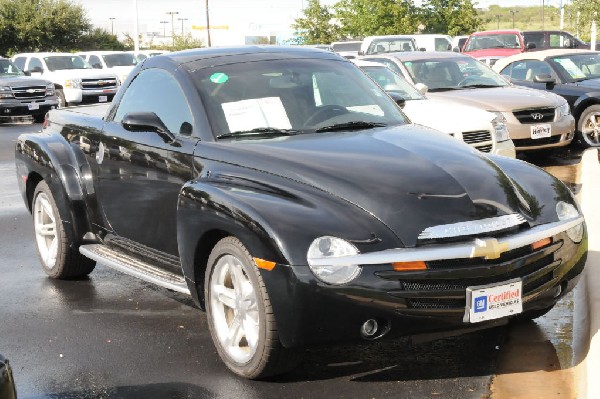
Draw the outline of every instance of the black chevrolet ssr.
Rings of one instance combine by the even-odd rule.
[[[544,171],[521,161],[498,156],[487,156],[440,132],[413,125],[391,99],[352,63],[334,54],[314,49],[270,46],[194,50],[149,58],[136,67],[111,104],[49,112],[41,133],[20,135],[16,147],[17,175],[23,197],[32,214],[42,268],[52,279],[89,275],[97,262],[175,291],[190,294],[199,307],[206,310],[211,334],[220,357],[234,373],[249,378],[260,378],[284,372],[294,366],[300,348],[310,345],[479,328],[538,317],[546,312],[577,283],[587,258],[587,235],[583,215],[567,187]]]

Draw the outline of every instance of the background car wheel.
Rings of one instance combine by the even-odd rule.
[[[600,105],[592,105],[585,109],[581,115],[578,122],[578,132],[581,143],[586,146],[593,146],[595,147],[600,146]]]
[[[282,347],[279,341],[276,324],[268,294],[259,272],[248,251],[237,238],[227,237],[218,242],[208,258],[205,282],[205,292],[208,323],[213,341],[221,358],[228,368],[236,374],[246,378],[257,379],[283,373],[295,367],[299,358],[296,353]]]
[[[60,279],[82,277],[92,272],[95,266],[95,262],[79,253],[77,249],[72,247],[65,232],[65,223],[61,217],[50,189],[46,182],[42,181],[36,187],[33,198],[32,209],[36,241],[39,256],[44,270],[49,277]]]
[[[39,114],[37,115],[33,115],[33,119],[35,123],[43,123],[45,119],[45,114]]]
[[[55,91],[58,99],[58,103],[57,108],[64,108],[68,106],[64,95],[64,91],[61,89],[59,89]]]

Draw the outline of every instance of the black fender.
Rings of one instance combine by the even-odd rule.
[[[317,189],[280,177],[268,174],[268,184],[265,173],[245,169],[240,173],[225,171],[202,176],[196,180],[188,183],[182,188],[178,204],[178,240],[181,263],[193,297],[204,309],[204,276],[208,255],[199,257],[199,253],[208,254],[218,239],[231,235],[241,240],[252,256],[278,264],[270,271],[259,269],[268,292],[278,325],[280,338],[284,346],[291,347],[296,345],[298,326],[310,312],[302,298],[302,293],[296,283],[298,276],[312,275],[307,265],[306,256],[310,243],[316,238],[323,235],[337,236],[353,242],[362,253],[401,246],[401,242],[386,226],[371,215],[355,205]]]
[[[600,104],[600,91],[595,92],[588,92],[579,97],[574,103],[572,112],[574,117],[578,123],[580,117],[585,110],[591,105]],[[578,126],[575,127],[578,129]]]

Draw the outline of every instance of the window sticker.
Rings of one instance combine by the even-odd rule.
[[[285,109],[279,97],[268,97],[264,98],[252,99],[226,103],[221,104],[226,120],[228,124],[230,132],[245,131],[257,128],[270,127],[280,129],[291,129],[291,125]]]
[[[222,84],[227,82],[229,78],[229,77],[227,74],[219,72],[215,72],[217,73],[213,73],[210,77],[210,81],[213,83],[218,84]]]
[[[586,76],[573,61],[573,60],[566,58],[556,58],[552,61],[556,62],[562,66],[572,78],[577,79],[581,78],[585,78]]]

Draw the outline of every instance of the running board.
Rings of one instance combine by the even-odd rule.
[[[183,276],[158,268],[151,264],[117,250],[113,249],[101,244],[88,244],[79,247],[80,253],[85,256],[102,264],[129,275],[174,291],[190,295],[189,289]]]

